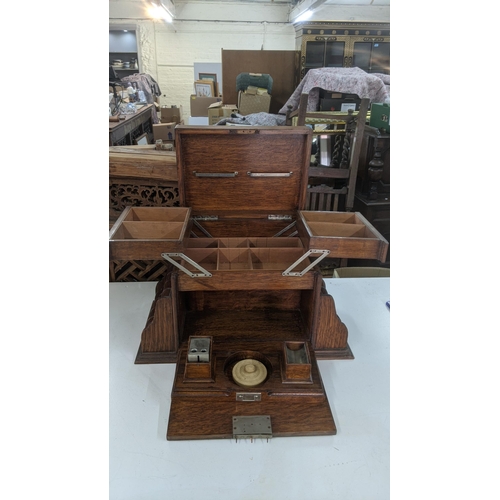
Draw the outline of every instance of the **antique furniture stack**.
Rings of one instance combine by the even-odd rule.
[[[220,438],[242,438],[336,434],[336,428],[316,359],[351,359],[353,355],[347,342],[348,330],[336,313],[334,299],[327,293],[318,264],[325,256],[385,260],[388,243],[359,213],[306,211],[305,206],[312,133],[308,127],[212,127],[176,126],[176,148],[180,207],[127,207],[110,230],[110,259],[114,261],[140,259],[164,259],[169,265],[169,271],[158,284],[148,319],[142,333],[136,363],[177,363],[166,438],[170,440]]]

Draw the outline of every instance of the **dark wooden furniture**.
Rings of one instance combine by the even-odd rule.
[[[377,198],[371,199],[360,193],[355,194],[354,209],[363,214],[366,219],[380,232],[387,241],[390,241],[390,194],[378,194]],[[387,264],[388,259],[387,257],[386,262]]]
[[[179,197],[177,177],[176,157],[174,152],[156,150],[154,145],[146,146],[113,146],[109,148],[109,222],[111,227],[127,207],[172,207],[179,206]],[[130,260],[110,260],[109,278],[110,282],[121,281],[158,281],[166,272],[168,263],[164,259],[157,258],[149,260],[134,259]]]
[[[380,22],[323,21],[310,22],[300,23],[295,26],[296,32],[296,49],[300,51],[300,80],[304,77],[309,69],[325,67],[358,67],[369,73],[390,73],[390,23]]]
[[[353,207],[359,160],[369,104],[369,99],[361,99],[359,112],[307,112],[308,94],[304,92],[301,96],[298,109],[287,113],[287,124],[305,125],[310,123],[313,127],[313,133],[316,137],[317,148],[316,159],[309,167],[306,209],[311,210],[338,211],[341,197],[343,202],[342,210],[351,211]],[[317,125],[321,125],[321,129],[316,129]],[[326,123],[329,129],[323,128]]]
[[[382,133],[374,127],[366,126],[361,150],[356,191],[354,202],[354,210],[358,211],[363,214],[378,231],[383,235],[386,240],[390,242],[390,135]],[[386,267],[390,265],[389,251],[386,260],[382,265]],[[372,265],[371,261],[364,264]]]
[[[364,133],[359,162],[357,185],[356,189],[365,197],[371,200],[383,199],[385,197],[380,195],[388,195],[390,192],[390,134],[381,133],[379,129],[366,125]]]
[[[110,231],[110,260],[156,259],[162,256],[171,266],[159,285],[143,333],[135,363],[177,362],[167,434],[169,440],[217,438],[236,438],[336,434],[336,427],[321,379],[316,359],[352,359],[347,329],[337,315],[333,297],[327,293],[318,265],[324,257],[385,259],[388,243],[361,214],[341,212],[318,212],[304,210],[312,134],[308,127],[207,127],[181,126],[175,128],[180,207],[127,207]],[[234,372],[240,362],[256,363],[263,378],[251,385],[243,385]],[[252,381],[252,371],[245,374]]]
[[[138,137],[145,133],[148,134],[149,143],[153,143],[153,123],[152,112],[154,105],[152,104],[143,105],[135,114],[120,115],[125,117],[124,119],[117,122],[109,122],[109,146],[126,145],[135,145],[134,140]]]
[[[236,79],[239,74],[247,72],[269,74],[273,79],[273,86],[269,113],[277,114],[292,94],[299,83],[298,74],[299,52],[295,51],[269,50],[222,50],[222,92],[224,103],[237,105],[238,99],[236,88]]]

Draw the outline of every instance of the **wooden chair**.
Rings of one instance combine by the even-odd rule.
[[[307,112],[308,93],[301,94],[298,110],[287,112],[286,125],[326,124],[335,126],[336,130],[323,130],[314,132],[317,138],[321,136],[329,135],[334,139],[334,143],[331,147],[331,160],[329,165],[322,165],[317,154],[317,160],[309,168],[308,198],[306,206],[306,210],[335,211],[339,210],[340,196],[345,196],[344,211],[352,211],[353,207],[358,166],[369,103],[369,99],[361,99],[359,111],[337,112]]]

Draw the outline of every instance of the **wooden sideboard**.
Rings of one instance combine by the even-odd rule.
[[[141,135],[146,133],[150,144],[153,142],[153,118],[152,116],[153,104],[146,104],[135,113],[128,115],[123,115],[125,119],[115,122],[109,122],[109,146],[128,145],[134,145],[134,141]]]
[[[300,80],[304,77],[309,69],[325,67],[358,67],[369,73],[390,73],[390,23],[382,22],[332,21],[316,21],[295,24],[296,36],[296,49],[300,51],[301,56],[300,65]]]

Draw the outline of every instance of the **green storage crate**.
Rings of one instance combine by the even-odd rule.
[[[390,104],[380,103],[372,103],[371,108],[369,126],[386,130],[389,134],[390,130]]]

